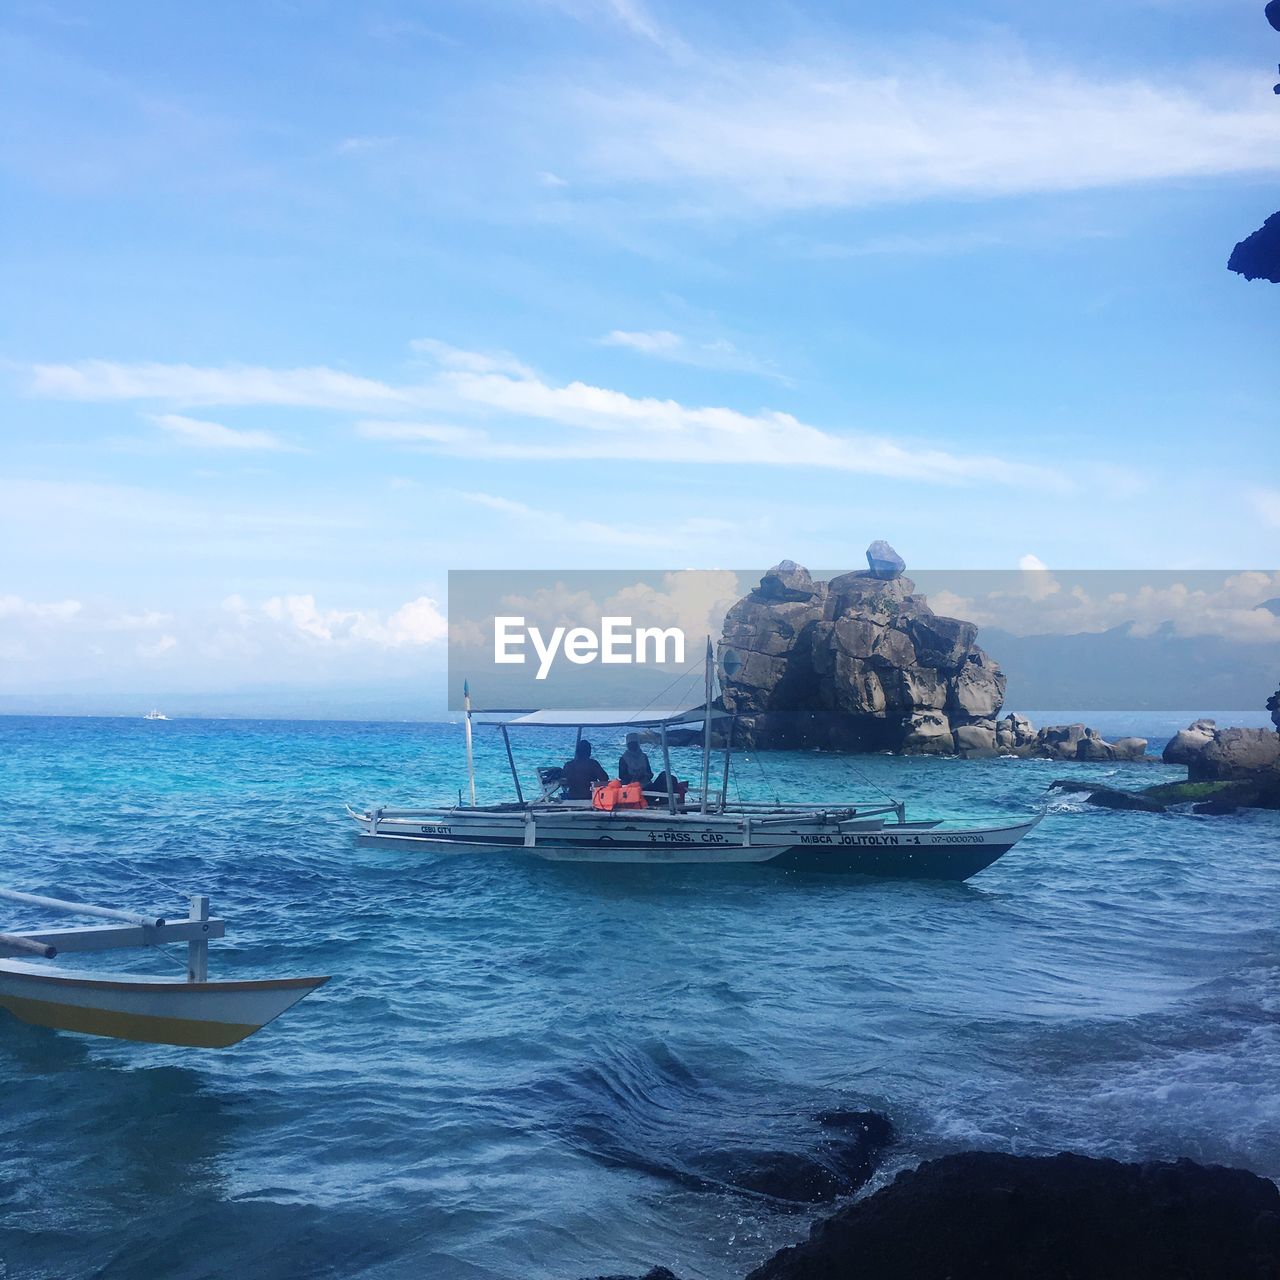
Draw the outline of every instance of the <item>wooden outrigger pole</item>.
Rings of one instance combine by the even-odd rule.
[[[316,977],[214,982],[208,981],[208,942],[225,935],[225,921],[210,915],[208,897],[193,895],[186,919],[174,920],[0,888],[0,898],[68,915],[110,920],[106,925],[0,932],[0,1007],[32,1025],[136,1041],[198,1047],[225,1047],[249,1036],[329,980]],[[11,958],[16,955],[49,958],[62,954],[183,943],[188,945],[186,978],[57,970]]]

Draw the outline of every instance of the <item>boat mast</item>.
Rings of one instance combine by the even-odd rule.
[[[465,730],[466,758],[468,774],[470,801],[472,807],[476,807],[476,793],[473,751],[471,705],[468,680],[464,678],[463,698],[465,717]]]
[[[706,642],[705,673],[705,712],[703,728],[703,746],[701,804],[701,813],[705,815],[709,811],[708,794],[710,770],[711,732],[711,720],[713,696],[713,652],[711,639],[708,635]]]

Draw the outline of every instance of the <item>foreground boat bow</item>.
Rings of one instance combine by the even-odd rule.
[[[193,897],[188,918],[172,921],[111,908],[0,889],[0,897],[51,911],[110,920],[110,925],[0,933],[0,1007],[32,1025],[134,1041],[206,1048],[225,1048],[251,1035],[328,981],[328,977],[209,981],[207,975],[207,942],[224,934],[224,921],[209,915],[207,897]],[[50,968],[14,956],[52,958],[59,954],[181,943],[188,945],[188,972],[186,978]]]

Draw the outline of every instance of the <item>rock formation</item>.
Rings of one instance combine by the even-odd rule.
[[[1004,754],[1087,760],[1137,759],[1144,755],[1147,741],[1130,737],[1111,744],[1085,725],[1053,726],[1037,731],[1027,718],[1012,713],[997,721],[1007,683],[999,667],[977,644],[974,623],[937,614],[904,574],[905,563],[888,543],[877,539],[867,550],[868,568],[819,582],[793,560],[777,564],[727,615],[719,654],[733,649],[742,664],[732,677],[720,671],[725,705],[740,715],[735,732],[738,745],[757,748],[812,748],[985,756]]]
[[[905,564],[887,543],[877,541],[868,549],[868,569],[816,583],[805,568],[785,562],[765,574],[758,587],[728,611],[721,649],[733,648],[743,663],[735,676],[722,678],[726,706],[739,713],[738,740],[745,746],[939,752],[996,750],[995,718],[1003,699],[1005,680],[995,663],[976,645],[976,627],[971,623],[935,614],[904,573]]]
[[[1280,809],[1280,733],[1260,728],[1218,728],[1213,719],[1198,719],[1170,739],[1161,755],[1164,763],[1185,765],[1189,773],[1185,782],[1161,783],[1133,792],[1098,784],[1059,779],[1050,785],[1063,791],[1084,793],[1088,803],[1109,808],[1159,812],[1189,804],[1197,814],[1231,814],[1241,807]],[[1266,703],[1275,720],[1277,713],[1272,704],[1280,703],[1280,691]]]
[[[1280,780],[1280,734],[1263,728],[1217,728],[1213,720],[1197,720],[1170,740],[1163,753],[1164,762],[1187,765],[1189,782],[1246,781],[1273,773]]]

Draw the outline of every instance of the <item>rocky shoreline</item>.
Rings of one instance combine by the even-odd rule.
[[[1187,766],[1187,781],[1161,784],[1133,791],[1067,779],[1056,780],[1050,787],[1063,791],[1084,794],[1087,802],[1100,807],[1158,813],[1188,804],[1194,813],[1211,815],[1235,813],[1238,808],[1280,809],[1280,690],[1267,701],[1276,729],[1218,728],[1213,720],[1200,718],[1174,736],[1164,748],[1162,762]]]
[[[1132,1164],[1068,1153],[1038,1157],[967,1151],[933,1160],[898,1175],[891,1184],[815,1223],[805,1241],[779,1250],[744,1280],[1006,1280],[1264,1280],[1280,1276],[1280,1192],[1275,1183],[1244,1170],[1200,1165],[1187,1159]],[[658,1266],[641,1277],[603,1277],[599,1280],[679,1280],[673,1271]]]

